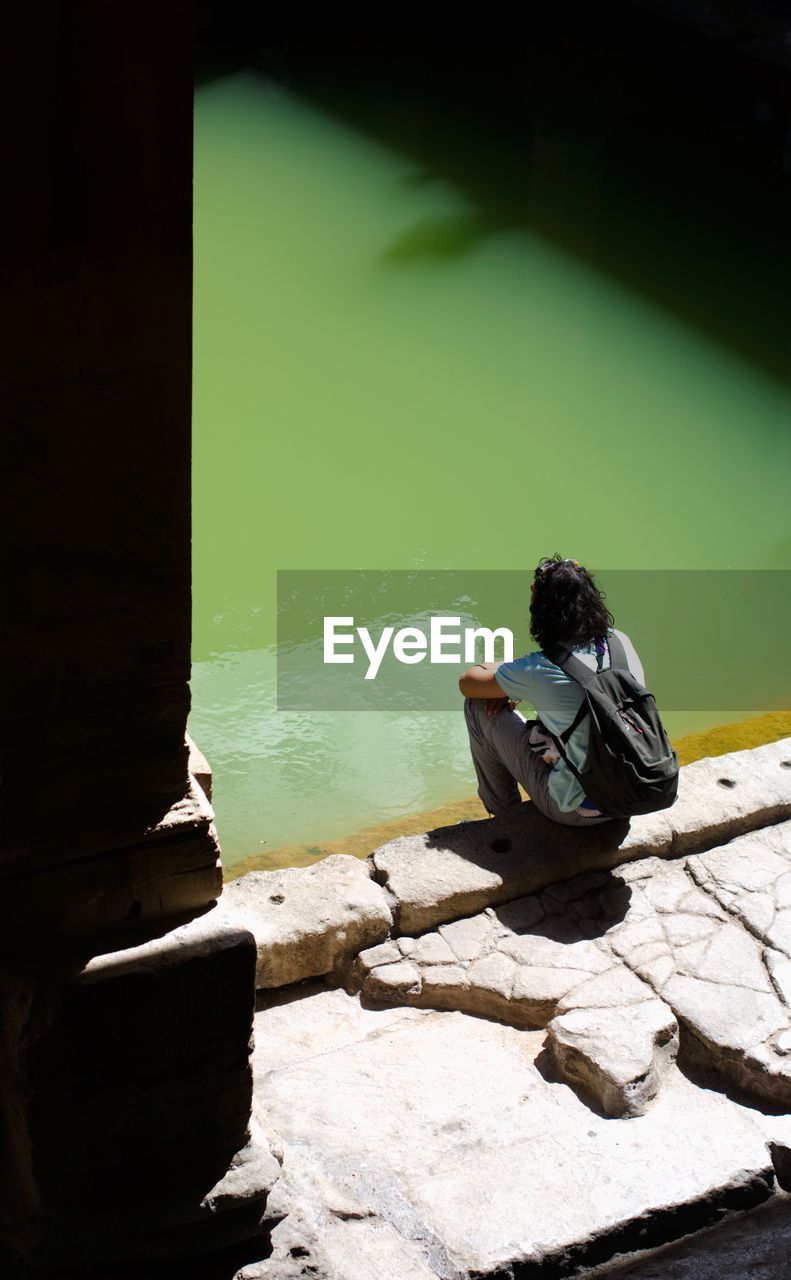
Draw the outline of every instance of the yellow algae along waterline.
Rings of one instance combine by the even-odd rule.
[[[344,838],[313,844],[292,844],[244,859],[226,870],[226,879],[233,879],[253,870],[269,870],[289,866],[308,866],[332,854],[344,853],[363,858],[380,845],[400,835],[417,834],[443,826],[485,817],[479,798],[474,796],[459,800],[438,808],[368,826]],[[791,736],[791,710],[783,710],[712,728],[679,738],[674,744],[681,766],[705,757],[717,756]]]

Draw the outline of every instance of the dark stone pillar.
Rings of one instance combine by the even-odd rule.
[[[95,896],[98,882],[118,900],[106,904],[104,923],[153,909],[157,878],[173,878],[168,844],[156,835],[156,855],[142,851],[189,788],[185,731],[190,695],[190,479],[192,131],[192,12],[186,2],[128,4],[123,0],[76,0],[17,8],[17,33],[6,43],[12,77],[5,184],[12,225],[5,242],[11,269],[10,328],[1,388],[5,431],[2,557],[4,600],[0,655],[0,939],[35,928],[43,915],[57,932],[75,927],[61,912],[67,863],[74,900],[80,863]],[[177,857],[183,908],[203,903],[219,891],[212,840]],[[79,910],[79,929],[87,925],[90,911]]]
[[[189,771],[185,731],[190,699],[190,471],[192,212],[192,7],[188,0],[51,0],[4,15],[5,154],[4,163],[7,334],[2,345],[2,609],[0,647],[0,1245],[34,1261],[143,1252],[178,1226],[215,1213],[211,1192],[248,1138],[255,952],[252,937],[207,920],[185,938],[172,927],[213,903],[222,888],[213,810]]]

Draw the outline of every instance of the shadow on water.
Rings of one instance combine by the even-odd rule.
[[[448,259],[459,257],[471,251],[482,237],[491,232],[491,228],[480,215],[457,214],[453,215],[426,217],[408,228],[385,250],[382,256],[384,261],[394,263],[415,261],[423,258]]]
[[[383,251],[382,263],[403,269],[471,254],[505,231],[540,235],[632,290],[643,294],[781,380],[789,381],[789,214],[791,210],[791,84],[785,69],[749,56],[734,39],[716,40],[626,4],[537,6],[506,29],[492,21],[471,35],[460,23],[435,35],[407,19],[380,34],[317,31],[305,22],[299,30],[244,0],[226,6],[207,0],[200,10],[197,65],[199,85],[243,68],[260,72],[415,163],[409,183],[450,183],[470,206],[457,217],[422,220],[404,228]]]

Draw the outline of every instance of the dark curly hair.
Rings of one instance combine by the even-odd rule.
[[[605,596],[597,587],[591,574],[576,561],[564,560],[557,553],[541,562],[535,574],[533,595],[530,607],[531,624],[530,631],[542,650],[564,642],[573,645],[584,645],[605,636],[608,629],[613,626],[614,620],[604,603]]]

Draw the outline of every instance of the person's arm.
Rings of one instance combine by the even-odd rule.
[[[496,681],[494,673],[501,664],[497,662],[477,664],[467,669],[459,679],[459,689],[465,697],[507,700],[508,696]]]
[[[491,717],[506,709],[510,710],[516,707],[518,701],[505,692],[495,678],[494,673],[502,664],[497,662],[477,664],[466,671],[459,680],[459,688],[464,696],[482,699],[484,703],[485,714]]]

